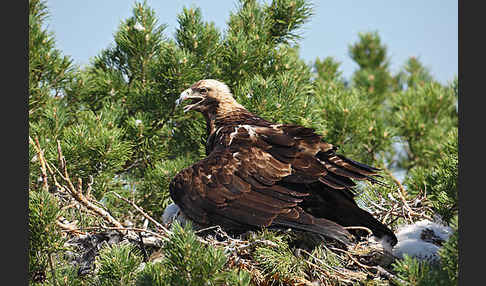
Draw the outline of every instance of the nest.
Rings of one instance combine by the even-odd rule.
[[[368,280],[372,280],[386,284],[391,280],[401,281],[387,268],[394,259],[393,255],[378,242],[373,240],[370,229],[361,228],[370,234],[348,248],[337,242],[321,237],[317,237],[297,231],[292,231],[291,245],[295,256],[302,258],[307,267],[303,275],[283,278],[269,275],[263,271],[258,263],[253,260],[255,250],[259,247],[276,248],[278,243],[265,239],[257,239],[252,232],[237,236],[230,235],[218,226],[207,228],[201,228],[195,231],[199,242],[222,249],[227,257],[226,267],[230,268],[245,269],[251,273],[253,283],[257,285],[271,285],[274,279],[289,285],[317,285],[354,284]],[[135,203],[112,191],[114,196],[130,205],[132,212],[137,214],[142,223],[136,225],[132,222],[120,222],[106,209],[90,196],[92,181],[85,184],[79,179],[74,183],[68,172],[59,142],[58,143],[58,167],[48,163],[45,159],[37,139],[33,140],[29,137],[30,143],[35,147],[42,174],[41,183],[43,188],[59,198],[64,207],[75,207],[97,217],[99,224],[82,228],[62,217],[58,219],[57,224],[67,239],[66,245],[75,251],[66,252],[70,262],[78,268],[78,275],[85,275],[94,271],[94,261],[100,249],[106,245],[112,245],[122,243],[131,243],[141,249],[146,263],[155,263],[163,257],[160,247],[173,235],[170,224],[160,223]],[[428,218],[422,202],[426,197],[422,194],[411,200],[405,200],[406,192],[396,179],[400,189],[399,198],[392,200],[382,199],[380,205],[372,201],[366,202],[374,216],[385,223],[392,223],[398,216],[410,222],[419,219]],[[321,257],[317,257],[312,253],[317,244],[322,246],[339,261],[341,266],[333,265]]]

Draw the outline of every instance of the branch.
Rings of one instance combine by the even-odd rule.
[[[399,189],[399,191],[398,193],[403,204],[406,209],[407,209],[408,213],[407,213],[409,221],[412,222],[413,222],[411,215],[411,213],[415,213],[409,206],[405,197],[407,194],[407,193],[400,181],[385,167],[384,170],[392,179],[397,185]]]
[[[47,176],[46,167],[44,156],[37,137],[35,139],[35,144],[34,142],[30,136],[29,137],[29,143],[33,146],[36,151],[37,155],[38,156],[41,170],[43,185],[44,190],[47,191],[48,191],[49,187],[48,186]]]
[[[105,210],[97,206],[84,196],[82,192],[82,182],[81,178],[78,178],[78,188],[75,187],[71,180],[67,169],[66,162],[61,149],[60,142],[58,139],[57,141],[58,159],[63,173],[53,166],[60,175],[63,180],[67,183],[68,186],[62,185],[58,182],[52,169],[50,168],[48,163],[43,156],[43,152],[36,136],[35,140],[35,144],[29,135],[29,141],[35,148],[39,158],[39,161],[43,178],[43,188],[48,190],[47,175],[47,168],[48,168],[56,186],[57,187],[62,190],[67,190],[70,195],[77,201],[87,209],[92,211],[103,218],[104,220],[117,227],[123,227],[123,225],[114,218]]]
[[[121,199],[126,202],[130,204],[133,207],[147,219],[151,222],[157,227],[162,230],[167,234],[165,235],[170,235],[173,233],[170,231],[164,226],[158,222],[150,216],[141,208],[134,203],[125,198],[121,196],[117,193],[112,191],[113,192],[109,192],[113,194],[118,198]]]

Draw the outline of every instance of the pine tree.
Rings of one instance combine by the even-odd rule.
[[[365,91],[365,94],[369,94],[371,100],[380,105],[385,100],[386,94],[390,89],[392,81],[392,77],[389,71],[389,60],[387,54],[387,47],[381,43],[381,39],[378,34],[378,32],[370,32],[366,33],[359,33],[359,41],[353,45],[349,45],[349,56],[359,65],[359,69],[353,74],[353,82],[356,87],[361,88]]]
[[[161,229],[134,208],[134,204],[141,207],[147,215],[160,220],[166,206],[171,204],[167,185],[176,173],[205,156],[206,125],[200,113],[185,113],[174,105],[180,93],[195,81],[205,78],[218,79],[228,84],[237,100],[249,110],[271,121],[298,124],[314,128],[349,157],[384,169],[383,179],[387,186],[357,186],[358,202],[371,209],[374,203],[388,208],[396,188],[390,170],[405,170],[406,199],[412,199],[427,188],[427,215],[439,215],[457,230],[457,111],[458,87],[457,78],[445,86],[437,82],[417,58],[410,58],[395,76],[389,70],[390,59],[377,31],[359,34],[359,41],[349,46],[349,55],[360,66],[350,80],[343,78],[339,63],[327,54],[307,65],[299,56],[300,31],[313,14],[312,5],[305,0],[239,1],[223,31],[203,19],[204,11],[198,7],[184,8],[178,16],[178,25],[173,38],[146,2],[134,2],[131,16],[114,28],[113,42],[99,53],[88,66],[81,68],[73,65],[71,59],[55,48],[55,36],[42,26],[48,14],[45,1],[29,0],[29,11],[29,280],[31,284],[82,285],[251,285],[286,285],[314,280],[330,284],[375,283],[367,280],[365,270],[350,256],[363,254],[338,252],[328,241],[302,254],[295,255],[302,236],[266,230],[252,234],[244,248],[221,247],[221,233],[211,238],[201,236],[188,226],[174,226],[161,245],[144,248],[138,238],[129,238],[130,244],[109,244],[99,248],[91,274],[78,275],[79,269],[66,254],[80,251],[65,243],[81,232],[95,235],[99,229],[142,228],[155,233]],[[443,247],[440,267],[407,258],[395,261],[389,271],[402,280],[435,281],[439,277],[457,280],[457,231]],[[163,254],[160,262],[151,261],[145,257],[156,249]],[[393,229],[402,220],[401,216],[386,217]]]
[[[73,74],[73,69],[72,60],[68,57],[62,55],[61,51],[55,48],[55,42],[54,35],[45,29],[43,25],[48,16],[47,6],[45,2],[41,0],[29,1],[29,119],[36,119],[40,114],[45,106],[52,97],[56,98],[62,95],[62,90],[72,78]]]
[[[68,84],[73,74],[71,60],[55,48],[54,35],[43,28],[43,24],[48,16],[47,8],[45,2],[32,0],[29,4],[29,122],[44,121],[46,137],[41,139],[42,143],[46,141],[47,137],[53,138],[61,130],[52,119],[58,116],[57,109],[63,109],[59,103],[63,88]],[[43,282],[48,281],[48,275],[54,271],[53,262],[56,254],[62,251],[65,240],[56,224],[57,218],[63,215],[58,199],[52,196],[48,187],[42,179],[40,170],[36,166],[39,159],[36,149],[29,146],[30,171],[29,176],[29,201],[28,206],[29,216],[29,258],[29,280],[33,282]],[[67,120],[62,113],[62,120]]]

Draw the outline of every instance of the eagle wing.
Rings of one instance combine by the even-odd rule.
[[[277,160],[273,159],[257,148],[246,150],[241,150],[236,155],[228,149],[214,151],[206,158],[183,170],[175,176],[170,185],[170,193],[172,198],[186,216],[202,225],[220,225],[225,229],[237,232],[241,232],[259,227],[280,226],[286,226],[314,232],[336,239],[345,243],[349,243],[350,235],[343,227],[329,220],[316,218],[305,212],[297,205],[309,194],[300,192],[275,184],[289,174],[289,168]]]
[[[240,125],[225,127],[225,130],[218,130],[217,145],[206,158],[183,170],[175,176],[170,185],[170,193],[172,198],[186,216],[203,225],[220,225],[229,230],[242,231],[258,227],[289,227],[318,233],[348,244],[351,236],[341,225],[323,216],[318,217],[304,210],[305,202],[316,190],[312,185],[317,183],[319,188],[336,192],[331,199],[337,202],[341,206],[331,206],[326,212],[345,207],[344,212],[349,212],[348,208],[358,208],[349,189],[355,185],[352,179],[362,180],[367,179],[373,180],[371,176],[376,174],[376,169],[335,154],[335,148],[330,144],[323,142],[313,129],[291,125],[273,125],[269,126]]]

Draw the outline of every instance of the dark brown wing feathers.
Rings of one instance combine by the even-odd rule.
[[[208,157],[180,172],[170,184],[170,192],[173,200],[189,218],[202,224],[220,224],[229,231],[242,231],[260,227],[289,227],[321,234],[338,240],[344,243],[349,243],[351,236],[343,227],[355,224],[368,227],[377,235],[390,235],[396,243],[396,238],[390,230],[356,205],[351,189],[356,185],[352,179],[369,180],[380,170],[375,168],[349,159],[335,153],[335,148],[330,144],[323,142],[313,129],[291,125],[271,125],[266,122],[260,126],[247,124],[229,125],[219,129],[217,134],[211,134],[207,147],[210,151]]]

